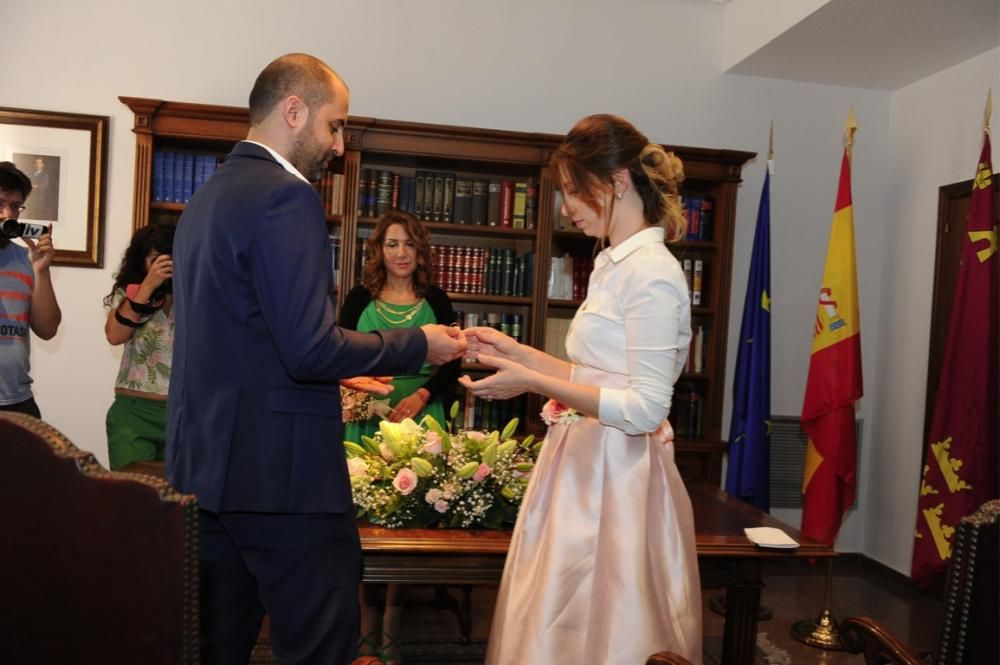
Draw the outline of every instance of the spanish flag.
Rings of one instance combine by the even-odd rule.
[[[953,229],[963,237],[940,376],[935,397],[920,486],[911,573],[917,587],[925,587],[944,573],[951,558],[954,534],[961,518],[974,512],[983,502],[1000,496],[997,468],[1000,463],[1000,434],[997,421],[999,388],[998,351],[1000,344],[1000,267],[998,263],[998,227],[989,135],[984,132],[983,146],[977,164],[965,227]]]
[[[804,504],[801,532],[808,537],[832,545],[839,530],[844,513],[854,503],[856,480],[855,402],[863,396],[859,313],[850,175],[850,150],[855,126],[853,108],[849,116],[847,141],[842,158],[839,185],[813,334],[810,364],[801,418],[802,426],[808,436],[803,481]]]

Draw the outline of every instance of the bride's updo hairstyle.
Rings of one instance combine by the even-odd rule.
[[[624,168],[629,171],[633,186],[643,202],[643,212],[646,223],[651,226],[662,225],[670,242],[683,238],[686,228],[686,222],[679,195],[679,187],[684,178],[682,162],[674,153],[665,151],[660,145],[652,143],[628,121],[618,115],[598,114],[585,117],[574,126],[551,158],[550,165],[560,178],[569,183],[583,202],[598,213],[603,212],[601,191],[614,186],[613,173]],[[607,212],[609,218],[616,199],[611,196],[611,208]]]

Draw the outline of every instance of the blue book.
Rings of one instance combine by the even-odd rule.
[[[192,196],[194,188],[194,173],[195,155],[192,153],[183,153],[183,182],[180,201],[186,203]]]
[[[184,159],[185,155],[182,153],[175,153],[174,157],[173,180],[173,191],[171,201],[179,203],[184,202]]]
[[[163,173],[162,196],[161,201],[168,202],[176,202],[175,193],[175,172],[177,157],[176,153],[169,151],[163,151]]]
[[[164,191],[163,187],[164,181],[164,151],[154,151],[153,164],[152,195],[153,202],[160,202],[164,201]]]

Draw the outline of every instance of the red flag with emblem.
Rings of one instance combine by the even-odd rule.
[[[920,486],[911,576],[917,585],[925,587],[945,572],[951,556],[951,543],[959,520],[977,509],[983,502],[998,496],[998,362],[999,331],[998,318],[998,232],[993,191],[989,136],[986,132],[975,176],[952,306],[940,379],[937,390]]]

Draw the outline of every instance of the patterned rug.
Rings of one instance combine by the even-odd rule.
[[[474,640],[466,643],[459,641],[428,638],[420,641],[406,641],[403,646],[406,665],[482,665],[485,655],[485,641]],[[789,653],[773,644],[769,639],[767,633],[757,633],[757,665],[794,665]],[[249,665],[278,665],[267,642],[262,640],[257,645],[251,657]],[[721,665],[721,638],[707,638],[705,643],[704,658],[704,665]]]

